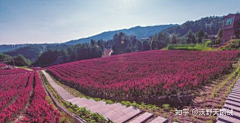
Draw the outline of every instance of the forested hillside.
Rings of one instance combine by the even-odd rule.
[[[200,29],[203,29],[206,34],[211,35],[216,35],[219,29],[222,25],[223,21],[222,22],[222,17],[215,16],[211,16],[209,17],[201,18],[201,19],[194,21],[188,21],[186,22],[181,25],[177,25],[175,26],[164,30],[163,32],[170,34],[174,33],[181,37],[182,36],[183,36],[190,32],[195,33],[199,32]]]
[[[15,56],[12,56],[14,57],[4,54],[0,53],[0,61],[1,63],[5,63],[10,65],[23,66],[28,66],[32,64],[32,62],[28,59],[24,57],[24,56],[19,54]]]
[[[168,25],[164,25],[148,26],[144,27],[138,26],[127,29],[123,29],[112,31],[108,31],[92,36],[85,38],[83,38],[75,40],[69,41],[63,44],[69,45],[73,45],[81,43],[89,43],[91,39],[92,40],[101,40],[101,39],[106,41],[112,39],[112,37],[116,34],[121,32],[126,34],[129,35],[134,35],[137,39],[146,38],[152,35],[170,27],[176,26],[177,25],[170,24]]]
[[[86,43],[82,44],[74,45],[66,46],[68,45],[63,45],[59,47],[55,47],[49,48],[39,56],[37,60],[34,64],[34,65],[39,66],[48,66],[50,65],[63,63],[80,60],[87,59],[102,57],[103,50],[103,46],[96,44],[95,43],[91,45]]]
[[[150,37],[149,43],[152,50],[153,49],[160,49],[165,47],[169,44],[180,44],[178,43],[185,44],[190,44],[203,43],[204,39],[215,38],[215,35],[217,35],[219,30],[221,29],[222,23],[222,17],[212,16],[211,17],[207,17],[194,21],[188,21],[182,24],[183,25],[178,25],[164,30]]]
[[[19,48],[11,51],[5,52],[3,53],[11,56],[15,56],[19,54],[22,55],[33,62],[35,62],[40,54],[40,53],[44,51],[44,48],[41,46],[35,45],[31,45],[33,46],[28,46]]]

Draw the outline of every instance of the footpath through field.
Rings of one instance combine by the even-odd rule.
[[[224,114],[220,116],[218,116],[218,120],[217,123],[240,123],[240,79],[238,79],[231,92],[227,98],[224,105],[222,109],[223,111],[228,109],[228,111],[232,109],[233,111],[233,116]]]
[[[102,101],[96,101],[92,99],[90,99],[75,97],[69,93],[63,88],[57,84],[56,83],[50,76],[50,75],[43,70],[42,71],[43,73],[47,79],[50,84],[64,100],[70,102],[79,106],[80,107],[85,107],[92,112],[97,113],[104,116],[106,119],[110,119],[112,121],[116,123],[124,123],[122,122],[131,123],[143,123],[147,122],[152,123],[165,123],[169,121],[165,118],[159,116],[159,117],[154,118],[152,113],[144,112],[138,109],[131,106],[129,107],[127,107],[119,103],[110,104],[106,104],[106,102]]]

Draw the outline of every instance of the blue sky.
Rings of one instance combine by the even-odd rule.
[[[239,0],[0,0],[0,44],[10,44],[33,43],[52,43],[65,42],[74,39],[91,36],[106,31],[127,28],[140,25],[141,26],[146,26],[168,24],[181,24],[188,20],[196,20],[208,16],[219,16],[226,15],[229,13],[236,13],[239,9],[240,4]]]

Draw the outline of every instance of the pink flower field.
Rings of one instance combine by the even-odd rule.
[[[38,74],[34,71],[29,71],[22,69],[15,69],[13,70],[0,70],[0,121],[1,123],[12,122],[48,122],[55,123],[59,122],[59,118],[60,116],[59,111],[54,109],[52,105],[48,104],[46,100],[46,95],[41,84]]]
[[[224,72],[232,67],[232,63],[238,57],[239,53],[238,51],[213,51],[209,52],[195,51],[156,51],[151,51],[132,53],[119,55],[108,57],[89,60],[85,60],[47,67],[49,72],[66,85],[73,87],[85,94],[97,97],[136,97],[147,98],[150,96],[155,97],[159,96],[180,93],[189,90],[193,90],[224,74]]]

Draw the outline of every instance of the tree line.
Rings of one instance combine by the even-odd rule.
[[[97,44],[91,44],[83,43],[85,44],[69,45],[64,46],[64,48],[47,48],[45,52],[44,52],[39,56],[37,60],[33,65],[36,66],[47,66],[57,64],[65,63],[79,60],[95,58],[99,58],[102,57],[103,51],[103,49]]]

